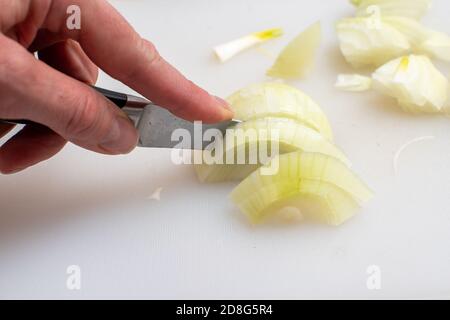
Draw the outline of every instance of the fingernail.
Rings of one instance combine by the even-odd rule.
[[[125,116],[120,115],[117,116],[113,126],[111,129],[109,134],[105,141],[100,143],[99,147],[109,153],[116,154],[126,154],[132,151],[136,147],[138,140],[138,134],[134,126],[129,118]]]
[[[224,110],[224,115],[222,116],[226,119],[230,119],[234,117],[234,112],[232,108],[229,103],[225,100],[217,96],[214,96],[215,98],[219,103],[222,106],[222,110]]]
[[[20,172],[26,169],[27,167],[23,168],[18,168],[7,170],[1,170],[1,174],[6,175],[12,175]]]
[[[218,101],[221,106],[231,111],[232,111],[232,109],[228,102],[225,100],[217,96],[214,96],[217,101]]]

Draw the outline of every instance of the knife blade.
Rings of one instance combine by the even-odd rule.
[[[241,122],[237,120],[231,120],[213,124],[204,124],[200,122],[191,122],[177,117],[165,109],[150,103],[142,109],[139,109],[126,107],[122,109],[133,121],[139,132],[140,137],[138,146],[142,147],[163,148],[175,148],[182,149],[203,150],[213,141],[203,140],[204,133],[211,129],[216,130],[216,133],[223,137],[227,129]]]

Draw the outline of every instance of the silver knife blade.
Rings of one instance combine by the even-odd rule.
[[[202,134],[209,129],[218,129],[223,136],[227,129],[239,123],[239,120],[234,120],[226,121],[214,124],[197,124],[177,117],[165,109],[156,105],[150,104],[143,108],[126,107],[122,109],[130,118],[134,122],[135,126],[139,132],[140,137],[138,146],[142,147],[157,148],[173,148],[197,150],[204,150],[212,141],[203,141]],[[173,133],[176,131],[181,132],[177,129],[183,130],[190,137],[188,141],[180,141],[180,139],[174,139]]]

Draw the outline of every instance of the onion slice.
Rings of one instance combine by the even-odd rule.
[[[232,191],[231,198],[236,205],[245,213],[252,222],[257,223],[262,221],[268,213],[273,212],[273,207],[293,206],[293,201],[303,209],[312,205],[314,210],[306,210],[308,215],[334,225],[340,224],[352,216],[358,205],[367,201],[374,195],[347,166],[335,158],[315,153],[293,152],[278,156],[279,168],[277,175],[263,175],[260,170],[254,172]]]
[[[372,78],[356,74],[339,74],[335,86],[335,87],[345,91],[356,92],[362,92],[370,90],[372,85]]]
[[[392,60],[375,71],[373,75],[373,85],[374,89],[388,96],[395,98],[401,107],[406,111],[414,113],[438,113],[444,111],[447,102],[449,82],[435,67],[431,61],[427,56],[417,55],[409,55]]]
[[[291,86],[282,83],[272,82],[251,85],[232,94],[227,100],[232,107],[235,114],[235,118],[244,121],[252,120],[260,118],[270,117],[287,118],[296,120],[301,122],[320,133],[329,140],[333,140],[333,134],[328,119],[317,103],[313,101],[310,97],[301,91]]]
[[[219,45],[214,48],[214,52],[218,58],[222,63],[227,61],[239,53],[252,47],[256,45],[267,41],[281,36],[283,34],[283,30],[279,28],[270,29],[253,33],[229,42]]]
[[[320,44],[321,36],[321,26],[319,21],[309,27],[290,42],[281,52],[272,66],[266,73],[270,77],[286,79],[295,79],[302,78],[312,68],[317,50]]]
[[[440,60],[450,62],[450,36],[444,33],[425,27],[417,21],[406,17],[385,17],[383,20],[406,36],[411,45],[413,52],[427,55]]]
[[[410,147],[414,144],[424,141],[428,140],[432,140],[436,138],[433,136],[423,136],[411,140],[401,146],[395,154],[393,158],[393,163],[394,173],[397,174],[398,172],[398,165],[399,159],[401,155],[406,149]]]
[[[379,17],[366,17],[348,18],[342,19],[338,22],[336,27],[340,45],[340,49],[347,62],[356,68],[371,66],[377,67],[397,57],[408,53],[411,49],[411,45],[406,36],[402,33]]]
[[[249,163],[248,158],[245,164],[204,164],[196,165],[195,168],[199,180],[203,182],[217,182],[237,180],[241,180],[247,177],[251,173],[259,168],[261,164],[267,163],[274,155],[270,154],[264,159],[260,158],[258,152],[261,145],[267,146],[267,151],[274,140],[278,145],[278,150],[281,154],[300,150],[306,152],[311,152],[323,154],[340,160],[348,166],[352,166],[350,162],[343,152],[320,134],[302,123],[292,119],[278,118],[262,118],[241,123],[234,127],[232,133],[231,137],[227,135],[225,142],[232,140],[235,143],[230,147],[225,143],[223,161],[225,163],[226,153],[231,152],[235,157],[239,149],[257,153],[254,160],[257,162]],[[247,139],[239,141],[237,138],[238,134],[244,134]],[[269,132],[277,132],[276,137]]]

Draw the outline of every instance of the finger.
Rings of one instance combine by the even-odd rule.
[[[69,39],[69,40],[59,42],[38,52],[38,58],[52,67],[78,80],[92,85],[96,83],[98,76],[98,69],[87,56],[77,42]]]
[[[65,39],[63,35],[53,33],[46,29],[40,29],[37,33],[30,46],[27,47],[30,52],[34,52],[42,50],[51,46],[54,44],[64,41]]]
[[[214,97],[188,80],[162,58],[151,43],[142,39],[114,8],[105,1],[95,0],[62,0],[53,1],[45,25],[51,32],[63,35],[78,41],[83,49],[96,65],[113,77],[125,83],[157,104],[167,108],[174,113],[189,120],[201,120],[209,122],[216,122],[232,117],[232,113],[223,100]],[[69,30],[66,25],[67,19],[66,10],[71,5],[76,5],[80,8],[81,18],[81,29]]]
[[[0,95],[2,99],[2,106],[0,110],[0,118],[7,119],[28,119],[47,126],[64,138],[90,150],[110,154],[117,154],[128,153],[136,146],[138,137],[136,129],[126,115],[118,108],[90,87],[55,70],[41,61],[37,60],[24,48],[12,40],[0,34]]]
[[[15,125],[3,123],[0,123],[0,138],[1,138],[10,132],[15,126]]]
[[[4,174],[12,174],[23,170],[42,161],[49,159],[63,148],[66,143],[66,140],[51,130],[43,126],[36,125],[28,125],[3,145],[0,149],[0,172]]]

